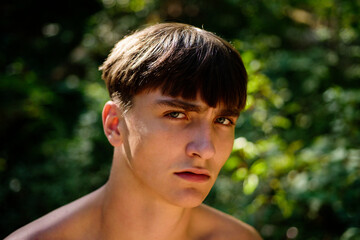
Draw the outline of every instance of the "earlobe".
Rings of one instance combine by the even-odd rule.
[[[121,145],[122,141],[121,135],[119,127],[119,123],[121,116],[118,109],[117,105],[112,101],[108,101],[105,105],[103,109],[102,115],[102,119],[104,132],[107,138],[111,145],[115,147]]]

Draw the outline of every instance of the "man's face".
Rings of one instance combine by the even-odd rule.
[[[193,207],[199,205],[206,197],[214,183],[221,168],[231,152],[233,144],[235,124],[239,112],[235,109],[229,109],[224,106],[210,107],[199,98],[193,101],[161,95],[160,90],[148,93],[144,93],[134,96],[132,108],[124,114],[123,119],[120,123],[120,133],[124,142],[120,148],[120,160],[126,162],[127,170],[130,174],[129,184],[133,184],[142,192],[178,206],[187,207]]]

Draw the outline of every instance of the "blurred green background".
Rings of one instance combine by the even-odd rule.
[[[184,22],[212,31],[231,42],[241,53],[249,74],[249,92],[247,108],[238,121],[234,150],[206,202],[256,227],[265,239],[338,240],[360,239],[360,17],[360,0],[342,0],[222,0],[81,0],[45,1],[5,0],[0,2],[0,182],[0,238],[40,216],[93,190],[105,183],[111,163],[112,149],[103,135],[100,114],[103,105],[108,98],[98,68],[116,41],[136,28],[145,24],[168,21]]]

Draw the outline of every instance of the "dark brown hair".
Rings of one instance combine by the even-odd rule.
[[[222,103],[230,107],[234,107],[240,110],[244,108],[246,101],[247,74],[239,53],[226,41],[212,33],[189,25],[177,23],[164,23],[151,26],[136,32],[126,37],[117,43],[100,69],[103,71],[102,77],[106,84],[111,98],[119,103],[125,108],[131,107],[133,97],[141,92],[161,89],[164,95],[193,100],[200,94],[201,98],[211,107],[215,107],[218,103]]]

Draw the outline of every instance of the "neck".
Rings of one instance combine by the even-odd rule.
[[[102,239],[143,239],[150,240],[155,239],[159,240],[166,239],[187,239],[186,234],[190,217],[190,209],[183,208],[169,204],[164,200],[151,196],[151,193],[142,188],[141,183],[133,184],[132,177],[127,171],[121,171],[128,166],[115,166],[120,164],[119,159],[115,159],[108,183],[104,186],[104,200],[102,210]]]

